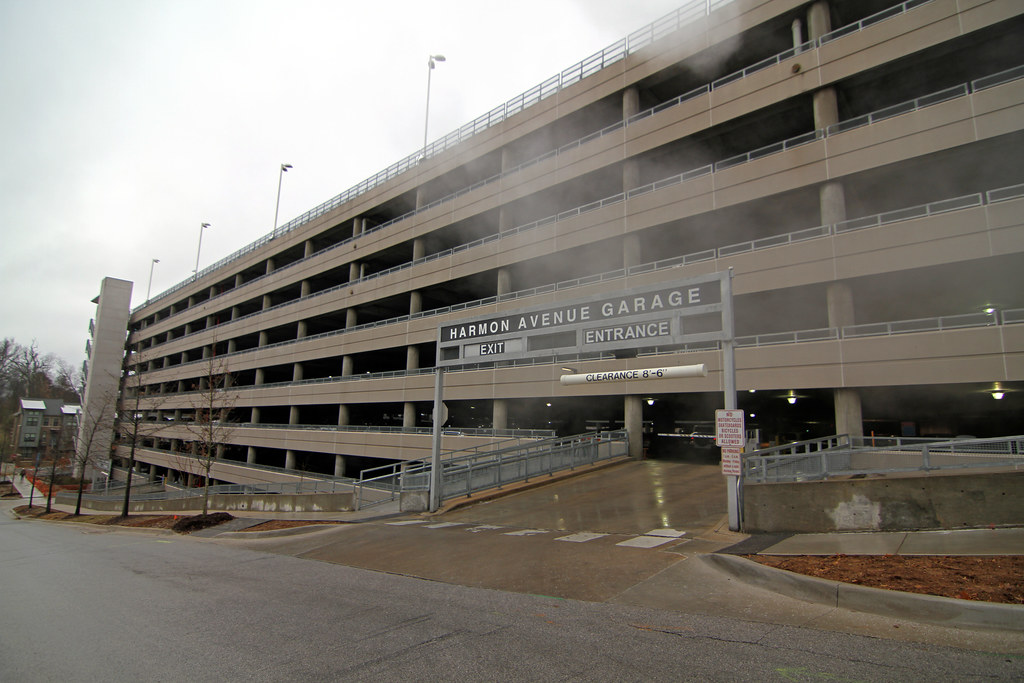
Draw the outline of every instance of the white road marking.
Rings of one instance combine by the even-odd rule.
[[[649,531],[644,535],[649,536],[655,536],[673,538],[678,538],[683,536],[687,533],[684,531],[677,531],[673,529],[665,528],[660,528]]]
[[[651,536],[640,536],[615,544],[618,546],[641,548],[653,548],[676,539],[671,538]]]
[[[554,540],[580,543],[589,541],[606,536],[608,534],[589,532],[581,532],[571,535],[557,538]]]

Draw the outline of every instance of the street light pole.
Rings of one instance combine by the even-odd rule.
[[[423,153],[422,159],[425,160],[427,153],[428,131],[429,117],[430,97],[431,75],[432,71],[435,67],[435,63],[447,61],[443,55],[438,54],[428,56],[428,75],[426,97],[425,121],[424,130]]]
[[[277,193],[277,197],[275,209],[275,214],[273,230],[276,231],[278,224],[278,215],[280,200],[283,176],[283,173],[294,167],[289,164],[282,163],[280,166],[279,177],[279,184]]]
[[[197,248],[197,252],[196,263],[194,271],[194,276],[198,276],[198,270],[200,254],[202,238],[204,229],[210,227],[210,223],[203,222],[200,229],[199,240]]]
[[[147,288],[147,292],[146,303],[148,303],[150,299],[152,281],[153,277],[153,273],[155,264],[160,262],[159,259],[153,258],[151,262],[151,267],[149,277],[149,282]]]

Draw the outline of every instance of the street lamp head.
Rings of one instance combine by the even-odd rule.
[[[203,229],[210,227],[210,224],[206,222],[202,222],[204,223],[201,223],[201,228],[205,228]]]
[[[445,56],[440,54],[435,55],[430,55],[428,58],[428,67],[432,70],[435,66],[435,62],[445,62],[446,60]]]
[[[160,262],[160,260],[156,258],[153,258],[152,261],[155,264]]]
[[[282,163],[281,166],[281,171],[283,172],[287,172],[288,170],[293,168],[294,167],[290,164],[286,164]]]

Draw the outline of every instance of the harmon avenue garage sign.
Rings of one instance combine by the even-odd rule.
[[[439,328],[438,366],[449,366],[503,359],[549,356],[555,353],[600,351],[668,345],[694,341],[722,339],[723,329],[723,279],[727,274],[717,273],[710,276],[682,279],[671,285],[650,286],[602,296],[469,319]]]

